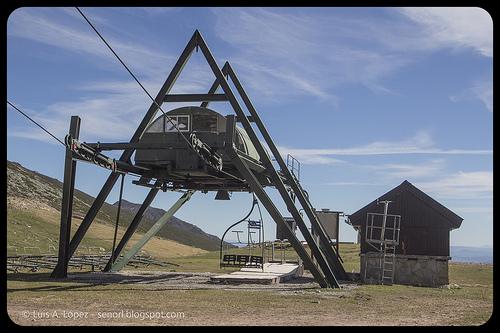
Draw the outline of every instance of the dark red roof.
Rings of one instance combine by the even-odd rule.
[[[463,220],[462,218],[435,200],[406,180],[398,186],[378,198],[378,200],[388,200],[402,191],[406,191],[413,195],[409,197],[415,198],[415,200],[421,200],[430,209],[437,214],[440,214],[449,225],[450,229],[455,229],[460,227]],[[377,199],[376,199],[349,216],[350,223],[354,226],[358,226],[364,223],[366,219],[366,214],[375,210],[377,203]]]

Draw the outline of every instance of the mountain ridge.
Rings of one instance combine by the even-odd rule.
[[[451,245],[450,248],[450,256],[452,257],[451,261],[458,262],[480,263],[493,264],[493,247],[485,246],[455,246]]]
[[[167,223],[168,226],[174,227],[185,231],[190,233],[202,235],[208,239],[212,241],[220,243],[220,239],[216,236],[207,233],[197,226],[182,220],[174,216],[173,215]],[[144,215],[148,220],[156,222],[160,218],[167,212],[163,209],[150,206],[145,210]],[[122,199],[121,209],[128,211],[135,215],[141,206],[141,204],[137,204],[124,199]],[[118,201],[114,203],[113,202],[113,206],[118,207]]]

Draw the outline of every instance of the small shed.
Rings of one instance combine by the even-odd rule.
[[[384,214],[384,206],[377,203],[384,201],[390,201],[388,208],[388,214],[400,215],[399,241],[395,247],[394,283],[431,286],[436,285],[448,284],[448,262],[450,258],[450,231],[460,227],[463,219],[406,180],[402,183],[349,216],[348,221],[359,233],[361,264],[360,271],[361,279],[367,282],[380,280],[380,255],[366,239],[367,219],[370,213],[375,213],[380,215]]]

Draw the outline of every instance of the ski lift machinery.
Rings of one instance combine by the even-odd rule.
[[[184,191],[183,197],[168,211],[174,212],[197,191],[203,192],[216,191],[218,196],[225,191],[252,192],[276,223],[281,226],[288,240],[321,287],[339,287],[338,279],[346,279],[345,271],[303,188],[287,166],[231,65],[227,62],[220,68],[199,31],[196,30],[186,46],[129,142],[107,143],[87,143],[79,140],[81,119],[72,115],[69,132],[66,138],[66,150],[58,263],[52,273],[53,277],[61,278],[67,276],[68,262],[73,255],[119,177],[128,174],[139,177],[134,184],[151,188],[149,192],[121,239],[113,250],[105,270],[110,270],[135,231],[145,211],[159,191]],[[71,239],[70,237],[73,196],[77,160],[93,163],[112,171]],[[170,94],[171,90],[189,58],[195,50],[204,56],[214,76],[214,82],[207,93],[193,94]],[[276,189],[296,223],[315,260],[314,264],[305,247],[285,221],[283,216],[263,188],[272,187]],[[224,116],[207,107],[214,102],[228,102],[235,114]],[[161,105],[170,102],[186,102],[199,104],[163,112]],[[122,151],[120,158],[115,160],[106,156],[105,151]],[[317,234],[317,238],[312,236],[306,223],[306,218]],[[257,134],[259,133],[271,151],[267,152]],[[159,109],[164,114],[155,118]],[[243,107],[238,100],[237,95],[242,99]],[[305,211],[305,216],[299,213],[299,209]],[[130,158],[135,153],[134,161]]]

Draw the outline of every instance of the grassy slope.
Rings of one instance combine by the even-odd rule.
[[[8,255],[31,253],[29,254],[50,253],[55,254],[57,249],[58,240],[54,235],[59,235],[59,213],[54,209],[19,209],[11,206],[8,211],[8,223],[7,227],[8,235]],[[146,254],[150,254],[159,259],[167,259],[187,255],[193,255],[207,252],[201,249],[181,244],[175,241],[154,237],[143,249]],[[98,253],[100,247],[110,252],[112,245],[112,241],[114,233],[114,227],[103,223],[94,223],[89,229],[88,233],[83,239],[78,251],[81,253]],[[143,233],[136,233],[127,246],[126,249],[141,237]],[[73,219],[73,228],[72,233],[74,233],[82,220]],[[118,230],[118,238],[126,231],[122,226]]]
[[[21,198],[36,202],[41,202],[57,210],[61,208],[62,187],[62,183],[55,179],[25,168],[18,163],[7,161],[7,193],[9,197]],[[182,230],[171,225],[167,224],[158,233],[159,237],[176,241],[185,245],[192,246],[206,250],[213,251],[219,249],[219,240],[207,238],[204,234]],[[93,197],[75,188],[74,206],[73,207],[74,215],[84,216],[93,202]],[[114,226],[116,218],[117,208],[114,206],[105,202],[97,215],[96,219],[100,222],[110,226]],[[120,226],[128,226],[133,218],[134,214],[123,209],[120,214]],[[145,217],[141,221],[138,230],[145,232],[156,222]],[[48,237],[57,238],[58,232]]]

